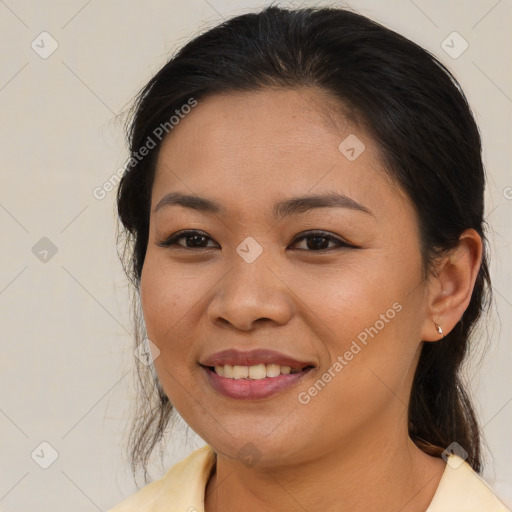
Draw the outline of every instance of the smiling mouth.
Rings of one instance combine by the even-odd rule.
[[[212,366],[206,367],[219,376],[230,379],[239,380],[243,379],[250,380],[260,380],[268,378],[274,378],[284,375],[299,373],[314,367],[310,366],[306,366],[302,368],[294,368],[287,366],[276,364],[260,364],[248,366],[234,365],[225,364],[227,365]]]

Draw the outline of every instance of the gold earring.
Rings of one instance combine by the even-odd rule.
[[[435,327],[438,334],[444,338],[443,330],[442,330],[441,326],[434,322]]]

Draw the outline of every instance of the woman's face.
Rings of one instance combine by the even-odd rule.
[[[434,325],[427,317],[426,286],[422,278],[417,219],[408,198],[385,177],[376,146],[366,133],[335,112],[335,103],[316,88],[221,94],[202,101],[174,127],[160,149],[152,195],[149,239],[141,280],[141,299],[148,337],[161,351],[154,364],[162,385],[173,405],[193,430],[224,456],[252,460],[269,466],[303,461],[339,450],[359,450],[407,436],[407,403],[422,336]],[[206,200],[180,204],[168,194],[194,196]],[[188,229],[199,233],[183,233],[166,245],[171,235]],[[320,198],[331,194],[331,202]]]

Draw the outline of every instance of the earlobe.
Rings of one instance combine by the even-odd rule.
[[[443,338],[444,338],[444,334],[443,330],[440,325],[439,325],[436,323],[434,323],[437,333]]]
[[[481,265],[483,246],[480,235],[473,229],[466,229],[460,237],[458,245],[445,256],[441,258],[436,267],[435,274],[430,278],[428,295],[427,314],[423,328],[422,340],[434,342],[443,339],[456,325],[469,305],[477,276]]]

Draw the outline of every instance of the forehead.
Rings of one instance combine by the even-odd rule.
[[[244,92],[232,92],[213,95],[198,101],[198,105],[184,117],[163,142],[161,152],[179,150],[178,144],[173,144],[173,140],[188,147],[193,146],[197,149],[207,148],[216,151],[215,156],[224,157],[243,147],[263,145],[267,149],[297,149],[298,138],[304,147],[316,147],[328,133],[338,139],[348,130],[348,124],[344,107],[321,89],[308,87],[293,89],[268,89]]]
[[[259,202],[264,201],[271,196],[282,197],[331,190],[353,196],[375,194],[389,181],[381,168],[378,147],[365,132],[349,119],[342,104],[320,89],[309,88],[267,90],[218,94],[199,101],[197,106],[179,122],[163,142],[158,156],[152,201],[153,205],[166,193],[174,189],[187,193]],[[356,155],[345,152],[347,144],[355,147]]]

